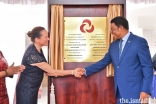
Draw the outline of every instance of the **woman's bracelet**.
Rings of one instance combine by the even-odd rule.
[[[72,75],[74,75],[74,71],[72,69]]]
[[[5,70],[3,71],[6,73],[6,77],[8,77],[9,76],[7,71]]]

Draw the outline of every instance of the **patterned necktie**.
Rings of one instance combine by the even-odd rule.
[[[120,57],[122,53],[122,44],[123,40],[121,39],[119,43],[119,60],[120,58]]]

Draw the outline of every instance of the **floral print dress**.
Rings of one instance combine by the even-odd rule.
[[[7,91],[5,80],[5,76],[4,78],[0,78],[0,104],[9,104],[9,100],[8,96]],[[1,51],[0,52],[0,72],[6,70],[8,67],[7,61],[5,59]]]

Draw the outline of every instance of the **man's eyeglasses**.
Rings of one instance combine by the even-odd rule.
[[[121,26],[117,26],[119,27],[113,28],[109,31],[112,32]]]

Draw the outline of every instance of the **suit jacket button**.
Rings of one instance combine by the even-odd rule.
[[[116,67],[119,68],[119,66]]]

